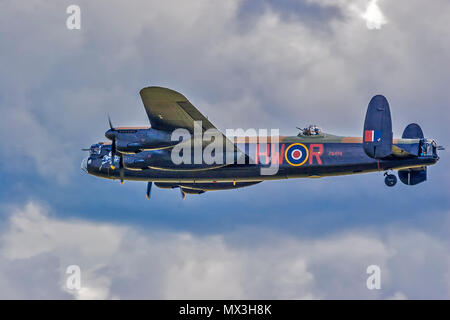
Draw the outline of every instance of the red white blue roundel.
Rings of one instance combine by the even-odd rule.
[[[309,152],[305,145],[304,145],[300,143],[295,143],[290,145],[289,146],[285,152],[285,158],[287,162],[291,165],[296,166],[300,166],[304,164],[307,160],[309,155]]]

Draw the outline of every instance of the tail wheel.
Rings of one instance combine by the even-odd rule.
[[[387,176],[386,174],[385,180],[385,184],[390,187],[391,187],[395,186],[397,182],[397,178],[396,176],[392,174],[388,174]]]

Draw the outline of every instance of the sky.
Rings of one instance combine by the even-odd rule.
[[[247,188],[188,196],[182,201],[179,191],[153,188],[151,201],[145,200],[146,183],[108,181],[82,173],[79,162],[87,155],[80,150],[105,139],[108,113],[116,126],[145,126],[149,124],[138,93],[141,88],[152,85],[167,87],[182,93],[219,128],[278,128],[283,135],[297,135],[296,126],[319,124],[324,131],[339,135],[361,136],[365,112],[371,96],[383,93],[390,102],[394,132],[398,138],[408,123],[419,122],[426,136],[449,148],[450,29],[448,23],[450,4],[447,0],[424,1],[360,0],[250,1],[246,0],[88,1],[0,0],[0,145],[2,153],[0,196],[0,298],[51,299],[200,299],[204,298],[281,299],[450,299],[450,224],[448,151],[440,151],[440,162],[428,170],[428,181],[414,187],[399,183],[393,188],[385,187],[382,173],[324,178],[266,182]],[[66,29],[67,7],[74,4],[81,8],[81,30]],[[368,290],[366,268],[377,264],[381,271],[381,290]],[[67,269],[69,265],[81,267],[81,290],[67,289]]]

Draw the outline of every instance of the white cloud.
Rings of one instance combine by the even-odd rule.
[[[384,15],[379,6],[378,1],[380,0],[307,0],[310,2],[315,3],[326,6],[330,6],[339,7],[348,19],[352,20],[356,18],[362,18],[366,23],[367,28],[371,30],[374,29],[380,29],[387,21]]]
[[[311,299],[336,298],[385,298],[389,299],[449,297],[448,271],[450,266],[448,246],[436,239],[419,231],[398,229],[380,232],[386,236],[360,232],[349,232],[318,239],[302,239],[267,233],[256,235],[248,233],[252,241],[241,234],[197,236],[188,233],[139,230],[131,226],[124,226],[75,220],[61,220],[50,216],[45,208],[34,203],[29,203],[11,214],[8,225],[4,226],[0,244],[0,298],[66,298],[72,296],[77,299],[177,298],[187,299],[238,298]],[[65,288],[66,267],[75,263],[81,267],[82,290],[72,291]],[[369,291],[366,287],[366,267],[372,264],[380,265],[382,272],[382,290]]]
[[[378,5],[378,0],[371,0],[367,7],[366,11],[360,16],[365,20],[366,20],[366,24],[368,29],[380,29],[382,25],[386,24],[388,22],[387,21],[383,14]]]

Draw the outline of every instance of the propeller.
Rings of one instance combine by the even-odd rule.
[[[116,139],[114,134],[113,136],[109,138],[112,140],[111,153],[111,169],[115,170],[114,162],[116,151]],[[111,130],[113,131],[115,130],[112,124],[111,118],[110,117],[108,113],[108,122]],[[119,164],[120,166],[120,163]]]
[[[111,130],[114,130],[114,128],[112,124],[111,118],[110,117],[108,113],[108,119],[109,125]]]
[[[181,197],[183,201],[186,197],[186,194],[182,189],[181,187],[180,189],[181,193]]]
[[[114,162],[116,154],[117,154],[116,139],[116,135],[114,134],[110,136],[107,135],[108,138],[112,140],[111,153],[111,170],[115,170]],[[120,157],[119,161],[119,165],[120,179],[122,185],[124,181],[124,173],[123,156],[120,152],[119,154],[119,158]],[[115,129],[113,125],[110,117],[108,113],[108,123],[111,130],[111,131],[115,131]]]
[[[116,138],[113,138],[113,141],[111,147],[111,169],[115,170],[113,169],[117,168],[114,166],[114,162],[116,155]]]
[[[119,165],[120,179],[122,185],[124,181],[124,174],[123,157],[121,153],[120,156]]]
[[[146,195],[147,199],[150,199],[151,194],[152,182],[148,182],[147,187],[147,191]]]

